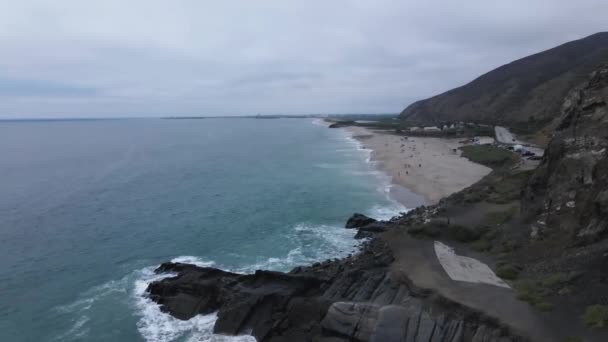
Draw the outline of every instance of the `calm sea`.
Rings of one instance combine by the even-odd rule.
[[[122,120],[95,120],[0,122],[0,341],[221,341],[223,337],[210,335],[215,315],[201,316],[189,321],[180,321],[160,312],[156,306],[142,295],[148,283],[156,277],[152,271],[159,263],[170,260],[181,260],[250,273],[257,268],[288,270],[294,266],[349,254],[356,248],[353,232],[342,228],[347,218],[356,211],[378,218],[387,218],[406,209],[388,197],[389,180],[367,162],[368,154],[341,130],[333,130],[305,119],[215,119],[193,120],[126,119]],[[249,340],[244,337],[225,340]]]

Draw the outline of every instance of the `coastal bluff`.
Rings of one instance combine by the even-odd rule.
[[[169,277],[151,283],[147,290],[151,299],[160,305],[162,311],[184,320],[199,314],[217,313],[218,318],[214,327],[214,333],[230,335],[251,334],[259,341],[322,341],[326,342],[355,341],[387,342],[392,341],[419,342],[450,341],[489,341],[493,342],[526,341],[495,320],[444,298],[431,291],[417,287],[403,273],[393,271],[394,257],[392,251],[380,234],[376,234],[364,244],[360,253],[341,259],[328,260],[308,266],[297,267],[286,273],[259,270],[252,274],[237,274],[218,269],[179,263],[164,263],[157,268],[156,273],[170,273]],[[352,229],[357,222],[382,226],[382,231],[396,229],[398,221],[370,221],[358,214],[349,221]],[[416,217],[421,211],[415,210],[405,216]]]

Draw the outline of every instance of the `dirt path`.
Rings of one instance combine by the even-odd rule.
[[[453,280],[446,272],[439,260],[435,248],[435,240],[415,239],[405,233],[395,230],[387,233],[383,236],[393,251],[396,260],[393,264],[391,270],[398,279],[405,276],[415,285],[422,288],[429,289],[451,300],[480,311],[499,320],[525,336],[529,336],[532,341],[540,341],[555,342],[561,339],[546,327],[542,315],[534,310],[528,304],[518,300],[514,291],[507,287],[491,285],[486,283]],[[471,257],[463,249],[456,252],[466,257]],[[487,278],[487,270],[481,274]]]

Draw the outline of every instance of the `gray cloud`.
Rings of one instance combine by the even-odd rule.
[[[411,102],[460,85],[495,67],[538,51],[606,29],[604,13],[608,13],[608,2],[601,0],[566,1],[562,0],[516,0],[501,2],[474,0],[462,2],[440,1],[335,0],[279,1],[171,1],[149,0],[86,2],[76,0],[32,1],[0,3],[0,117],[109,116],[230,115],[262,113],[338,113],[397,112]]]

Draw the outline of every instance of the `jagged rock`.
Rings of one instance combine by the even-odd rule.
[[[369,224],[377,222],[374,218],[370,218],[362,214],[356,213],[355,212],[348,220],[345,226],[345,228],[358,228],[369,225]]]
[[[359,228],[357,234],[355,235],[355,239],[369,238],[373,236],[374,234],[384,232],[388,229],[386,223],[382,222],[374,222]]]
[[[469,330],[471,336],[476,335],[478,324],[476,320],[468,320],[463,316],[465,309],[433,316],[426,309],[434,299],[427,292],[417,288],[402,279],[396,281],[388,270],[394,259],[388,247],[381,239],[374,238],[364,244],[361,253],[341,260],[336,259],[305,266],[296,267],[289,273],[262,271],[247,275],[231,273],[217,269],[178,263],[164,263],[156,271],[160,273],[174,273],[178,275],[150,283],[148,289],[149,297],[160,305],[161,310],[181,319],[188,319],[195,315],[217,311],[218,318],[214,327],[214,332],[228,335],[251,334],[259,341],[281,342],[308,341],[340,342],[345,341],[429,341],[472,341],[464,336],[464,332]],[[492,334],[499,327],[491,327]]]
[[[588,82],[572,92],[564,103],[562,111],[561,121],[546,151],[541,164],[530,178],[523,197],[523,207],[528,217],[541,216],[547,224],[542,233],[549,235],[553,232],[567,232],[577,244],[588,244],[602,238],[608,231],[608,211],[606,190],[608,185],[608,67],[604,66],[593,72]]]

